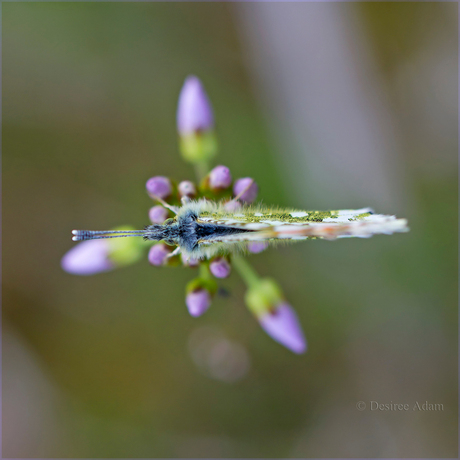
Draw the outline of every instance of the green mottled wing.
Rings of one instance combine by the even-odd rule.
[[[318,238],[333,239],[347,237],[357,237],[366,238],[376,234],[389,234],[408,231],[406,219],[398,219],[394,216],[374,214],[371,208],[366,208],[355,210],[317,211],[282,210],[271,210],[267,208],[259,208],[255,209],[245,208],[235,213],[226,212],[219,207],[211,210],[205,210],[198,215],[200,221],[250,230],[254,232],[238,234],[223,237],[218,241],[227,242],[245,241],[288,240],[300,240],[308,238]]]

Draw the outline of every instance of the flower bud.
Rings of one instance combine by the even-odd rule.
[[[233,192],[235,197],[238,196],[240,201],[248,203],[252,203],[256,199],[258,192],[258,186],[252,178],[241,178],[236,181],[233,187]]]
[[[192,198],[196,196],[197,192],[196,187],[194,183],[186,180],[179,183],[178,188],[178,190],[180,197],[184,197],[184,196]]]
[[[182,156],[185,160],[195,164],[206,162],[216,154],[217,150],[217,145],[213,129],[214,125],[214,119],[211,105],[201,82],[196,76],[189,76],[185,81],[179,97],[177,116],[177,127],[180,138],[180,148]]]
[[[177,127],[178,131],[181,136],[186,136],[197,132],[208,131],[212,129],[214,125],[214,120],[212,108],[208,97],[200,80],[194,76],[189,76],[186,79],[180,93],[179,97],[177,115]]]
[[[211,278],[207,272],[207,264],[200,264],[201,276],[192,280],[187,284],[186,291],[186,304],[190,314],[193,316],[200,316],[208,309],[211,303],[211,300],[217,290],[217,283]]]
[[[211,190],[223,190],[227,188],[231,185],[232,181],[232,177],[229,168],[225,167],[226,166],[219,165],[212,170],[209,174],[209,186]]]
[[[118,267],[131,264],[139,260],[143,255],[148,243],[141,238],[116,238],[107,240],[110,246],[110,258],[115,264]],[[124,226],[121,228],[115,228],[115,230],[135,230],[130,226]]]
[[[148,259],[151,265],[158,266],[164,265],[170,252],[169,248],[163,243],[158,243],[151,247],[148,255]]]
[[[67,273],[78,275],[91,275],[111,270],[115,268],[114,262],[110,260],[110,245],[108,240],[92,240],[79,243],[69,250],[61,259],[61,266]]]
[[[265,314],[258,318],[260,324],[267,334],[271,336],[276,341],[283,345],[295,353],[300,354],[305,352],[307,348],[307,343],[297,316],[293,308],[287,302],[282,302],[276,306],[273,310]]]
[[[77,244],[64,255],[61,260],[61,265],[64,270],[71,274],[84,275],[90,275],[129,265],[137,261],[143,256],[146,244],[142,239],[132,238],[115,238],[113,239],[102,239],[83,241]],[[123,226],[112,230],[133,230],[132,226]]]
[[[265,278],[266,279],[261,279],[255,284],[250,287],[246,293],[245,300],[247,305],[254,315],[258,318],[264,315],[273,309],[277,305],[283,302],[283,295],[281,289],[275,281],[271,279]]]
[[[198,289],[190,292],[186,295],[186,304],[190,315],[196,317],[200,316],[207,311],[211,304],[211,295],[207,290],[203,288]]]
[[[167,199],[172,193],[172,186],[171,182],[167,177],[161,176],[156,176],[149,179],[146,184],[146,188],[149,195],[153,195],[153,199],[155,196],[163,199]]]
[[[268,279],[262,279],[248,289],[245,297],[246,303],[259,322],[263,329],[274,339],[295,353],[303,353],[306,349],[306,341],[297,317],[292,307],[284,301],[281,290],[274,280]]]
[[[150,221],[154,224],[163,224],[163,223],[168,217],[168,211],[162,206],[158,205],[153,207],[149,210],[149,217]]]
[[[213,276],[217,278],[227,278],[230,274],[231,270],[231,266],[229,262],[225,258],[221,257],[219,257],[215,259],[210,263],[209,268]]]
[[[267,242],[263,242],[253,241],[255,242],[250,242],[247,247],[249,252],[256,254],[261,252],[265,250],[268,246],[268,244]]]

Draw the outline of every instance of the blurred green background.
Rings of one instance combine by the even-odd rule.
[[[452,3],[248,4],[214,3],[3,3],[3,457],[457,457],[457,5]],[[71,247],[70,230],[76,228],[104,229],[125,224],[144,227],[151,202],[144,191],[147,178],[163,174],[180,180],[193,177],[193,171],[178,156],[175,116],[177,97],[185,76],[196,73],[202,80],[214,105],[220,148],[218,163],[228,165],[235,177],[255,176],[263,202],[309,209],[369,206],[410,219],[411,233],[362,240],[310,241],[250,256],[260,274],[277,278],[298,313],[309,342],[309,352],[297,357],[267,337],[243,305],[244,285],[235,274],[222,284],[231,296],[214,300],[211,310],[198,320],[189,316],[184,303],[184,286],[195,274],[185,268],[153,268],[146,259],[131,267],[91,277],[75,277],[62,272],[59,259]],[[376,120],[391,126],[392,136],[370,134],[380,122],[340,135],[340,119],[326,117],[335,113],[350,121],[360,109],[357,99],[368,101]],[[442,403],[443,411],[370,411],[369,403]],[[361,74],[346,106],[322,101],[355,73]],[[334,41],[336,56],[301,21],[311,20],[331,36],[338,30],[347,39]],[[363,135],[370,150],[355,148],[356,157],[330,145],[351,145]],[[297,113],[289,91],[294,88],[299,99],[320,96]],[[319,78],[313,86],[300,79],[297,64]],[[229,342],[238,353],[221,356],[215,347]],[[296,45],[304,51],[287,61]],[[357,401],[367,402],[367,410],[357,411]],[[351,58],[339,70],[345,51]],[[298,28],[283,19],[297,18]],[[390,137],[394,148],[381,147]],[[377,163],[371,156],[381,148]]]

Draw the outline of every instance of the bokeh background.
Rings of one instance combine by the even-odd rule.
[[[457,105],[457,3],[3,3],[3,457],[457,457]],[[71,246],[71,228],[109,228],[125,224],[145,226],[151,202],[144,192],[145,181],[154,174],[189,179],[194,171],[179,158],[175,124],[177,95],[187,74],[197,74],[205,84],[215,110],[220,149],[217,163],[229,165],[235,177],[255,176],[264,202],[307,209],[368,207],[409,219],[411,233],[362,240],[310,241],[250,256],[260,274],[277,278],[298,314],[309,339],[309,352],[296,356],[267,337],[243,305],[244,286],[235,273],[224,285],[230,296],[215,299],[209,312],[198,320],[189,316],[184,303],[184,284],[196,274],[185,268],[153,268],[146,259],[134,266],[91,277],[75,277],[61,271],[60,258]],[[442,404],[442,411],[370,411],[369,402]],[[369,405],[363,412],[355,407],[359,400]]]

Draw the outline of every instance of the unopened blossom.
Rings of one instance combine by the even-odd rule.
[[[254,202],[257,196],[258,192],[258,187],[256,183],[253,179],[248,177],[249,178],[244,178],[238,179],[235,183],[233,187],[233,192],[235,197],[239,196],[239,200],[243,202],[250,203]]]
[[[156,176],[151,178],[147,181],[146,186],[147,192],[155,197],[158,197],[162,199],[167,199],[171,195],[173,190],[171,181],[167,177],[161,176]]]
[[[150,221],[154,224],[162,224],[168,217],[168,211],[162,206],[158,205],[153,207],[149,210],[149,217]]]
[[[217,143],[214,131],[214,119],[211,105],[201,82],[196,76],[190,76],[185,81],[179,97],[177,113],[177,128],[179,136],[179,147],[182,157],[187,161],[200,167],[204,176],[206,164],[217,152]]]
[[[184,197],[185,196],[191,198],[195,197],[197,193],[196,187],[194,183],[190,181],[186,180],[181,182],[180,182],[178,186],[178,190],[180,197]]]
[[[227,259],[223,257],[219,257],[210,262],[209,268],[212,274],[217,278],[227,278],[230,274],[231,270],[231,266]]]
[[[111,270],[115,268],[116,266],[114,262],[110,260],[110,242],[106,240],[92,240],[81,242],[69,250],[61,259],[61,266],[67,273],[78,275],[91,275]]]
[[[189,76],[185,81],[179,96],[177,115],[177,127],[178,131],[181,136],[186,136],[193,133],[207,131],[212,129],[214,125],[214,119],[212,107],[207,95],[201,82],[196,76]]]
[[[267,242],[263,242],[253,241],[255,242],[250,242],[247,247],[249,252],[256,254],[261,252],[265,250],[268,246],[268,244]]]
[[[231,186],[232,180],[232,176],[228,167],[220,165],[213,168],[209,174],[209,186],[211,190],[223,190]]]
[[[200,288],[190,292],[186,296],[186,304],[190,315],[196,317],[200,316],[207,311],[211,304],[211,295],[205,288]]]
[[[303,353],[306,349],[306,341],[296,314],[293,308],[283,299],[283,295],[281,289],[275,281],[266,277],[265,279],[254,279],[245,296],[246,303],[259,322],[263,329],[274,339],[295,353]]]
[[[265,332],[278,342],[295,353],[300,354],[305,352],[307,348],[307,343],[297,316],[293,308],[287,302],[282,302],[276,306],[270,311],[260,316],[258,320]]]
[[[166,261],[171,251],[169,249],[164,243],[159,243],[152,246],[149,251],[148,257],[149,263],[155,266],[159,266],[163,265]]]

